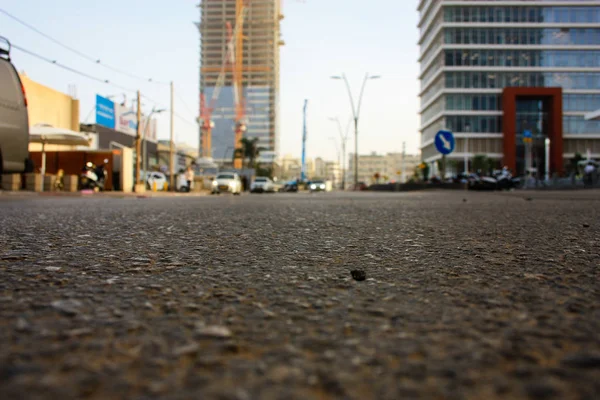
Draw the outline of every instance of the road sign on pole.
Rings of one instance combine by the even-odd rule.
[[[437,151],[443,155],[451,154],[454,150],[455,146],[455,139],[453,133],[449,131],[443,130],[439,130],[435,137],[435,144]]]

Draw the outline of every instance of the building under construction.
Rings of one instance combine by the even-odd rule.
[[[204,157],[212,157],[216,160],[231,161],[242,137],[258,138],[258,146],[276,153],[278,142],[279,57],[279,46],[283,44],[280,35],[280,21],[283,17],[281,13],[280,0],[201,0],[199,29],[200,35],[200,74],[201,120],[200,149]]]

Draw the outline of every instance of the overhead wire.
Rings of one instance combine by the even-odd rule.
[[[3,9],[0,9],[0,13],[1,13],[42,36],[56,44],[89,61],[120,74],[136,79],[155,84],[164,85],[168,85],[169,83],[154,80],[151,78],[144,78],[126,71],[101,62],[100,58],[93,57],[82,52],[70,46],[65,44],[60,41],[36,28],[36,27],[22,20]]]
[[[56,44],[87,60],[110,70],[132,78],[140,80],[145,82],[163,85],[169,85],[169,83],[154,80],[151,78],[144,78],[104,63],[99,59],[86,54],[70,46],[65,44],[15,16],[3,9],[0,9],[1,13],[21,24]],[[87,73],[68,66],[50,58],[46,57],[17,45],[11,43],[12,47],[22,52],[56,66],[76,74],[98,82],[103,83],[124,91],[133,93],[137,92],[137,90],[116,84],[107,79],[102,79]],[[195,123],[177,113],[173,114],[181,120],[191,126],[197,126],[197,123]],[[176,95],[191,115],[195,115],[191,108],[175,90]],[[156,105],[164,106],[164,103],[156,100],[146,95],[142,94],[143,97]]]
[[[15,49],[44,61],[48,63],[89,79],[101,83],[117,88],[117,89],[136,94],[137,90],[116,84],[107,79],[103,79],[81,71],[44,56],[24,48],[15,44],[10,45]],[[197,123],[194,122],[174,111],[174,115],[182,121],[191,126],[197,126]],[[164,103],[156,100],[146,95],[142,94],[142,97],[158,106],[164,106]]]
[[[184,106],[190,114],[191,115],[195,117],[199,114],[198,113],[193,111],[191,107],[189,107],[189,106],[183,98],[178,92],[176,89],[174,92]]]
[[[167,110],[170,111],[170,109],[169,108],[165,106],[164,102],[160,102],[156,100],[155,100],[148,96],[144,94],[141,94],[141,97],[146,99],[158,106],[164,107],[166,111]],[[192,126],[198,126],[197,122],[192,122],[192,121],[176,112],[172,113],[182,121]]]
[[[129,92],[135,93],[137,90],[129,88],[113,83],[107,79],[103,79],[81,71],[61,63],[56,60],[51,59],[17,45],[11,43],[11,47],[32,56],[66,70],[79,75],[95,81],[109,85],[124,91]]]
[[[174,115],[180,119],[182,121],[186,123],[191,126],[198,126],[198,124],[190,121],[186,118],[182,116],[176,112],[174,112]]]

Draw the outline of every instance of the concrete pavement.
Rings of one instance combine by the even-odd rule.
[[[600,393],[600,208],[594,195],[538,193],[532,195],[441,191],[422,193],[335,193],[226,196],[154,198],[5,198],[0,204],[0,398],[338,399],[460,398],[505,399],[593,399]],[[366,273],[364,282],[352,279],[352,269]]]

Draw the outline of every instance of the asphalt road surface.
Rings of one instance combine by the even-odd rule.
[[[399,194],[352,193],[250,195],[195,198],[80,198],[0,197],[0,398],[5,399],[155,399],[396,399],[407,398],[466,399],[600,399],[600,192],[486,194],[453,192]],[[364,270],[367,280],[356,281],[350,271]]]

